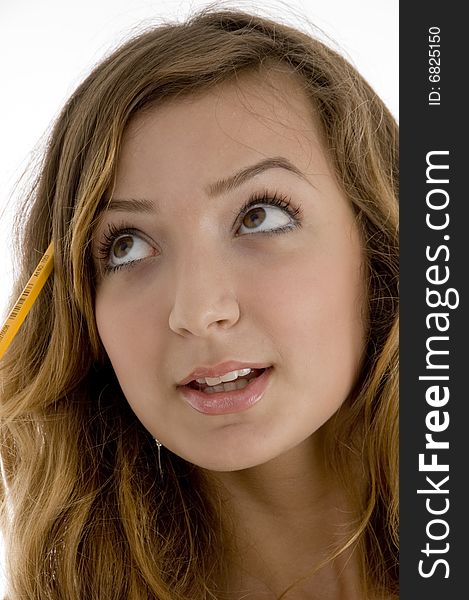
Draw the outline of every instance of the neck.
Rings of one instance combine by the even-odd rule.
[[[223,587],[226,592],[224,598],[239,598],[272,600],[278,598],[290,585],[305,577],[295,590],[295,598],[335,600],[360,598],[357,562],[349,551],[332,560],[328,560],[343,540],[353,516],[337,484],[325,470],[313,436],[298,446],[268,463],[244,470],[224,473],[208,473],[209,480],[216,483],[221,493],[223,505],[222,515],[224,528],[230,543],[226,559],[227,572]]]

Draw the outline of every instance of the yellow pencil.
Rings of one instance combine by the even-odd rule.
[[[51,242],[14,306],[8,315],[0,331],[0,359],[2,358],[38,296],[53,269],[53,243]]]

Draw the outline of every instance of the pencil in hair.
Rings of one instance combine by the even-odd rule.
[[[53,269],[53,243],[51,242],[36,268],[15,304],[9,313],[0,331],[0,359],[2,358],[34,303]]]

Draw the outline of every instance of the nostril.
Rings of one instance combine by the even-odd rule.
[[[240,315],[240,309],[236,297],[232,294],[226,295],[207,282],[197,283],[202,289],[195,289],[195,286],[187,286],[189,291],[177,295],[172,309],[169,316],[169,326],[172,331],[184,337],[192,335],[199,337],[205,337],[211,335],[217,330],[227,330],[238,322]]]

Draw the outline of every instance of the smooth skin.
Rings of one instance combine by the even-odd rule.
[[[323,467],[321,429],[348,397],[358,373],[365,343],[365,282],[363,248],[353,209],[335,179],[311,105],[294,74],[279,69],[248,75],[199,95],[174,100],[136,116],[125,131],[111,203],[103,213],[92,239],[98,277],[96,316],[99,333],[127,400],[143,425],[169,450],[200,467],[226,490],[226,503],[237,532],[228,581],[222,582],[230,598],[272,599],[324,557],[339,528],[350,519],[342,494]],[[263,399],[245,411],[221,415],[207,415],[196,411],[185,401],[177,385],[197,367],[215,365],[228,360],[265,363],[274,366]],[[312,581],[301,586],[292,598],[358,599],[356,564],[343,557],[320,571]],[[297,172],[277,166],[252,174],[238,186],[223,190],[214,183],[231,177],[234,173],[272,157],[287,159]],[[239,212],[251,194],[289,197],[294,214],[261,201],[244,214]],[[265,232],[286,226],[286,230],[270,235]]]

